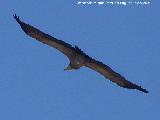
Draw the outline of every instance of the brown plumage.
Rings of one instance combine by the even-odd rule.
[[[15,20],[19,23],[22,29],[26,34],[35,39],[41,42],[57,49],[67,56],[70,61],[70,63],[67,68],[63,69],[65,70],[78,69],[83,66],[85,66],[92,69],[96,71],[102,75],[106,78],[110,80],[120,86],[125,88],[132,89],[136,89],[141,91],[145,93],[148,93],[148,91],[140,86],[137,85],[127,80],[122,76],[118,73],[114,71],[108,66],[94,59],[87,55],[80,49],[77,46],[73,47],[69,44],[63,41],[49,35],[30,25],[20,20],[18,16],[14,15]]]

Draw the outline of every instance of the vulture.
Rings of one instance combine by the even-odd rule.
[[[74,46],[74,47],[71,45],[50,35],[45,33],[29,24],[25,23],[25,22],[20,20],[19,15],[18,17],[15,13],[14,17],[17,22],[25,33],[29,36],[37,40],[54,48],[55,48],[67,56],[70,62],[68,66],[63,70],[76,70],[82,67],[83,66],[87,67],[93,70],[94,70],[102,75],[107,79],[108,79],[114,83],[116,83],[118,86],[129,89],[136,89],[145,93],[148,93],[148,91],[140,86],[127,80],[127,79],[118,73],[116,72],[107,65],[97,60],[96,60],[89,56],[81,50],[78,46]]]

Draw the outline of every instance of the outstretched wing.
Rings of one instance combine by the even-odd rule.
[[[104,77],[109,79],[113,82],[117,84],[122,87],[130,89],[136,89],[146,93],[148,93],[148,91],[147,90],[142,88],[142,87],[135,84],[127,80],[122,76],[111,69],[111,68],[104,64],[91,58],[84,53],[76,47],[75,48],[73,47],[69,44],[64,42],[65,41],[59,40],[47,34],[32,26],[20,20],[18,16],[14,15],[15,20],[19,23],[23,31],[28,35],[33,38],[34,38],[39,41],[43,43],[53,47],[57,49],[67,56],[69,59],[73,56],[72,55],[78,52],[84,55],[85,55],[89,62],[87,62],[85,66],[90,68],[98,72],[104,76]]]
[[[61,40],[58,40],[58,39],[51,36],[47,34],[32,26],[24,22],[19,19],[19,16],[16,16],[16,13],[14,16],[15,20],[19,23],[22,29],[25,33],[31,37],[36,39],[37,40],[41,42],[57,49],[67,56],[69,59],[72,56],[75,51],[75,48],[71,47],[73,46]]]
[[[88,63],[86,63],[86,67],[88,67],[98,72],[104,76],[106,78],[110,80],[120,86],[125,88],[132,89],[136,89],[141,91],[145,93],[149,93],[148,92],[147,90],[142,88],[142,87],[135,84],[127,80],[122,76],[118,73],[114,71],[108,66],[104,64],[101,62],[95,60],[91,58],[88,59],[90,59]]]

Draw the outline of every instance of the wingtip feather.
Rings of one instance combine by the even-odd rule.
[[[139,86],[137,87],[136,88],[136,89],[145,93],[149,93],[150,92],[140,86]]]
[[[19,23],[21,22],[19,16],[18,17],[15,13],[13,16],[15,20]]]

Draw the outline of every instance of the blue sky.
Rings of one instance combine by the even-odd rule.
[[[29,0],[13,0],[15,1],[6,0],[1,2],[0,9],[0,22],[1,29],[0,33],[1,37],[0,44],[0,115],[0,120],[85,120],[104,120],[108,119],[113,120],[132,120],[139,119],[144,120],[159,119],[160,103],[160,79],[159,75],[160,57],[159,53],[160,49],[160,14],[157,14],[160,10],[158,1],[151,2],[150,5],[136,6],[106,6],[90,5],[92,6],[77,5],[75,0],[66,1],[58,0],[37,0],[33,1]],[[140,85],[149,90],[149,94],[145,94],[141,92],[134,90],[123,89],[112,83],[96,72],[84,67],[76,71],[62,71],[69,63],[67,58],[57,50],[42,44],[25,35],[13,18],[14,13],[20,16],[22,20],[60,39],[73,45],[77,45],[89,55],[98,60],[102,61],[124,76],[129,80]]]

